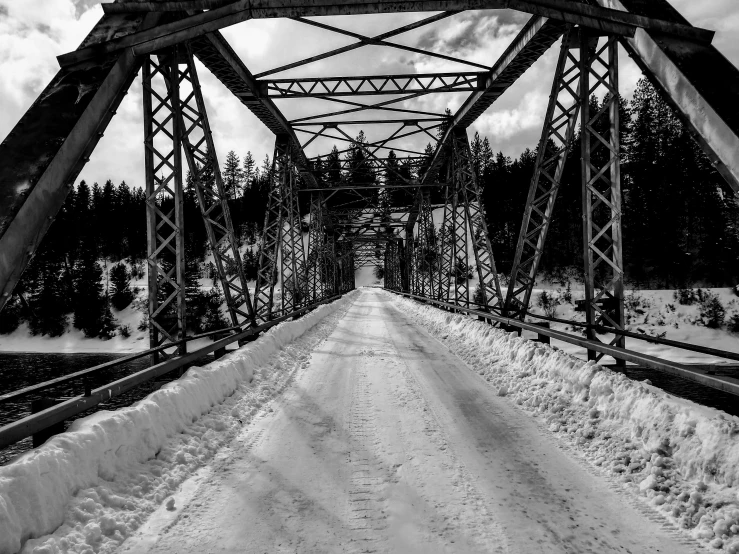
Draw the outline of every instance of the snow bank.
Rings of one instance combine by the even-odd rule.
[[[550,431],[575,445],[592,463],[623,482],[624,487],[641,496],[655,509],[696,538],[710,543],[712,547],[736,554],[739,549],[739,418],[670,395],[648,384],[636,382],[591,362],[584,362],[549,346],[527,340],[464,316],[449,314],[438,309],[394,296],[405,314],[418,321],[487,380],[500,396],[508,396],[513,402],[545,420]]]
[[[306,364],[311,348],[290,344],[323,319],[349,303],[351,294],[331,304],[322,306],[298,320],[277,325],[256,341],[204,367],[193,367],[181,378],[164,386],[133,406],[114,411],[102,411],[74,422],[68,431],[52,438],[42,446],[25,454],[9,465],[0,468],[0,554],[16,553],[25,541],[23,552],[49,553],[66,551],[93,552],[110,551],[143,522],[146,516],[243,426],[243,421],[255,413],[260,405],[281,390],[297,367]],[[55,536],[33,539],[56,531]]]

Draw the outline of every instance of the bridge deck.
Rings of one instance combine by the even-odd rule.
[[[654,514],[647,517],[610,481],[597,475],[572,453],[562,448],[543,423],[513,406],[467,365],[399,309],[395,298],[379,291],[363,289],[340,320],[322,323],[332,327],[283,395],[208,466],[184,484],[168,511],[163,505],[119,551],[127,552],[549,552],[695,552],[695,546],[676,536]]]

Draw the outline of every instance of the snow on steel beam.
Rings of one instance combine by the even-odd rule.
[[[739,70],[716,49],[708,44],[700,44],[673,36],[639,29],[633,38],[623,38],[622,44],[648,77],[675,107],[717,169],[735,191],[739,191],[739,111],[736,104],[739,99]],[[683,25],[689,24],[666,0],[652,0],[648,3],[638,0],[597,0],[601,5],[651,17],[658,16]]]
[[[290,137],[296,164],[301,173],[313,187],[319,186],[314,176],[309,173],[309,163],[292,128],[287,120],[270,98],[260,92],[258,82],[221,34],[214,32],[191,40],[193,52],[208,70],[212,73],[258,118],[276,135],[286,135]]]
[[[566,29],[566,24],[534,15],[524,26],[517,36],[497,61],[485,78],[484,89],[471,94],[451,119],[441,140],[439,141],[430,165],[422,180],[434,179],[443,161],[448,140],[455,128],[466,128],[481,115],[542,55],[559,39]]]
[[[0,311],[6,303],[25,268],[62,205],[71,187],[102,135],[142,64],[129,50],[105,56],[98,61],[60,70],[0,145],[0,282]],[[79,47],[84,48],[106,41],[109,37],[133,33],[156,24],[160,18],[158,14],[134,16],[128,15],[104,15]]]
[[[97,47],[63,55],[58,58],[63,66],[123,48],[133,48],[135,54],[145,54],[249,19],[386,13],[509,8],[588,27],[615,34],[633,36],[636,28],[644,28],[684,37],[690,40],[709,42],[713,36],[712,32],[694,28],[688,25],[636,15],[618,10],[585,4],[571,0],[410,0],[402,2],[391,0],[356,0],[340,2],[333,0],[312,0],[305,2],[290,0],[239,0],[159,27],[130,36],[113,39]],[[102,4],[105,13],[162,10],[166,2],[118,2]],[[169,3],[170,10],[202,9],[203,3]]]

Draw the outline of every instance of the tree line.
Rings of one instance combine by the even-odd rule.
[[[679,119],[646,80],[641,80],[631,102],[620,100],[624,264],[627,283],[637,287],[679,288],[698,284],[705,286],[735,285],[739,271],[739,196],[728,187]],[[0,332],[9,333],[25,320],[33,333],[55,336],[64,333],[71,313],[72,325],[91,337],[110,337],[116,332],[126,333],[112,315],[129,306],[136,296],[130,281],[144,276],[146,251],[145,190],[108,181],[101,186],[82,182],[72,190],[0,318]],[[481,188],[490,237],[499,272],[510,273],[528,190],[536,160],[536,149],[527,149],[516,159],[492,150],[489,140],[476,133],[471,142],[472,161]],[[257,248],[267,205],[273,165],[268,155],[259,166],[249,151],[241,160],[233,150],[225,158],[221,171],[239,244],[245,246],[243,261],[248,279],[256,278]],[[574,146],[569,153],[540,269],[542,276],[560,282],[582,279],[582,241],[580,149]],[[206,262],[207,240],[190,174],[186,175],[184,201],[188,321],[192,331],[206,331],[228,326],[221,312],[222,295],[214,278],[212,290],[202,291],[198,279],[215,275]],[[330,186],[380,183],[395,184],[423,175],[434,152],[429,143],[419,164],[390,150],[383,170],[367,163],[362,132],[344,151],[334,146],[331,152],[314,163],[316,178]],[[390,188],[382,193],[375,190],[361,192],[366,198],[378,199],[389,209],[412,202],[410,191]],[[357,199],[352,193],[340,191],[332,196],[330,204],[336,208]],[[300,208],[303,215],[309,210],[309,195],[300,194]],[[443,202],[442,190],[432,191],[432,202]],[[203,172],[205,182],[214,181],[213,167]],[[471,275],[471,268],[464,268],[459,279]],[[603,105],[591,99],[593,110]]]
[[[686,127],[645,78],[638,83],[632,102],[620,101],[623,259],[627,284],[639,288],[677,288],[695,285],[714,286],[736,285],[739,278],[739,197],[718,173]],[[476,135],[471,144],[473,159],[479,175],[489,229],[499,271],[509,274],[515,253],[521,220],[536,159],[536,151],[527,149],[516,159],[492,153],[488,141]],[[556,281],[582,280],[581,155],[577,134],[575,145],[568,156],[540,267],[540,275]],[[595,99],[591,99],[591,111],[603,107]]]

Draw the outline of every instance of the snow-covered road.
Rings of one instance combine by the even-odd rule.
[[[634,507],[639,505],[561,445],[543,424],[495,393],[488,383],[408,316],[387,293],[364,288],[330,334],[312,353],[309,365],[299,370],[291,386],[207,466],[186,481],[169,510],[164,505],[120,548],[121,552],[181,553],[234,552],[507,552],[524,553],[587,552],[678,553],[696,552],[697,543],[684,538],[650,511]]]

